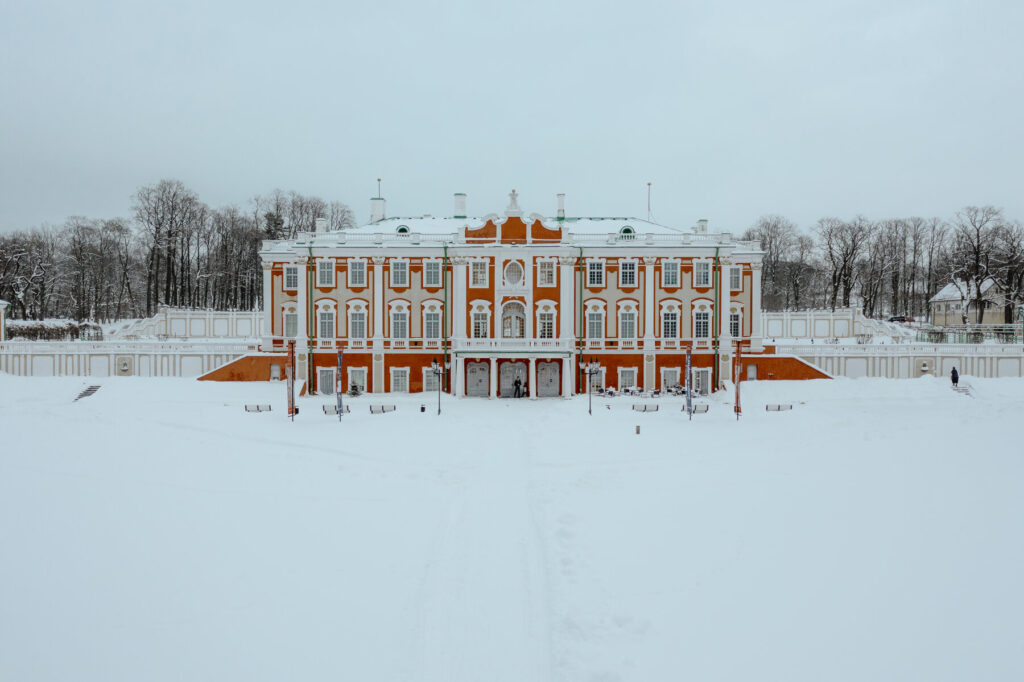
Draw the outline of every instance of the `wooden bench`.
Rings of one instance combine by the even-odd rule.
[[[709,404],[696,404],[692,406],[692,413],[697,414],[706,414],[709,410]]]
[[[766,411],[783,411],[792,410],[792,404],[766,404]]]
[[[638,404],[634,404],[632,407],[633,411],[642,412],[657,412],[659,408],[659,405],[647,404],[648,405]]]
[[[271,411],[271,405],[251,404],[245,404],[245,412],[267,412]]]
[[[396,406],[394,405],[370,405],[370,414],[379,414],[396,411]]]
[[[324,404],[323,407],[324,414],[329,415],[338,415],[338,406],[335,404]],[[347,414],[351,411],[349,405],[344,405],[344,413]]]

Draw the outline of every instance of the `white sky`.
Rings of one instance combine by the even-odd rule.
[[[381,175],[390,215],[452,214],[452,192],[466,191],[471,215],[502,211],[514,186],[524,210],[554,214],[556,192],[566,192],[568,215],[646,215],[646,182],[654,182],[654,218],[683,227],[704,216],[714,229],[741,231],[763,213],[782,213],[806,227],[822,215],[854,216],[950,215],[962,205],[991,203],[1024,220],[1022,113],[1024,2],[995,2],[588,2],[580,4],[432,2],[162,2],[0,2],[0,231],[61,222],[69,215],[127,216],[136,187],[167,177],[180,179],[211,205],[245,204],[250,197],[279,187],[347,202],[364,221]]]

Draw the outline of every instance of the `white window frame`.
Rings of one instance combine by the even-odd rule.
[[[740,338],[742,335],[742,314],[738,311],[731,311],[729,315],[729,322],[730,336],[734,338]]]
[[[442,379],[429,367],[422,367],[422,392],[437,392],[439,383]]]
[[[693,310],[693,337],[696,339],[705,340],[710,339],[711,335],[712,310]],[[701,329],[700,326],[701,322],[698,318],[698,316],[706,316],[704,334],[700,333]]]
[[[677,288],[680,286],[681,278],[681,265],[678,259],[667,259],[662,261],[662,288]],[[674,271],[674,282],[669,282],[667,275],[669,267]]]
[[[396,374],[400,374],[404,373],[405,377],[405,391],[397,391],[403,393],[410,393],[411,372],[409,367],[391,367],[389,370],[390,379],[389,386],[389,393],[395,393],[395,380]]]
[[[322,306],[318,304],[316,307],[317,331],[317,339],[333,339],[337,338],[337,312],[335,306],[331,305],[326,305]],[[329,315],[331,324],[329,326],[330,334],[324,334],[325,317]]]
[[[692,368],[693,382],[692,389],[696,395],[709,395],[711,392],[711,368]]]
[[[348,338],[355,340],[364,340],[370,338],[370,315],[368,307],[366,303],[360,301],[358,302],[349,302],[348,306],[346,324],[345,328],[348,333]],[[355,336],[352,332],[353,327],[352,322],[352,317],[357,314],[362,315],[362,336]]]
[[[443,279],[443,262],[439,259],[424,259],[422,262],[421,284],[424,289],[431,288],[441,288]],[[427,273],[432,267],[436,267],[437,271],[437,276],[436,283],[431,283],[428,279]]]
[[[619,259],[619,288],[637,288],[639,285],[639,270],[638,261],[635,259]],[[631,266],[633,282],[630,284],[625,283],[625,266]]]
[[[595,259],[588,259],[586,262],[587,271],[586,272],[586,288],[604,288],[605,284],[605,265],[603,260]],[[591,275],[596,273],[600,275],[599,282],[594,283]]]
[[[625,340],[636,340],[639,336],[639,326],[638,311],[636,306],[632,304],[628,304],[620,307],[618,311],[618,338]],[[625,321],[628,315],[631,320],[632,333],[626,336]]]
[[[676,340],[680,338],[680,317],[679,310],[675,307],[669,309],[667,308],[662,310],[662,321],[661,338],[673,340]],[[666,326],[668,320],[668,316],[674,316],[674,324],[675,326],[674,333],[670,335]]]
[[[323,258],[318,258],[316,261],[316,284],[317,288],[331,288],[335,287],[336,277],[335,278],[336,264],[335,259]],[[329,263],[329,270],[325,271],[322,266]],[[323,274],[329,274],[329,281],[325,281]]]
[[[367,275],[367,263],[365,259],[359,258],[353,258],[348,260],[347,275],[348,288],[353,289],[366,287]],[[353,274],[358,271],[361,276],[357,282]]]
[[[557,286],[557,261],[554,259],[543,258],[537,260],[537,287],[553,287]],[[550,280],[546,280],[544,270],[550,265]]]
[[[298,317],[298,310],[296,302],[290,302],[282,305],[282,319],[281,332],[283,337],[287,339],[293,339],[298,337],[299,326]],[[289,317],[293,318],[295,326],[295,334],[288,335],[288,321]]]
[[[410,330],[410,319],[408,307],[404,305],[393,306],[389,312],[389,338],[397,340],[407,340],[411,337]],[[396,335],[396,319],[401,318],[402,327],[405,335]]]
[[[409,261],[404,258],[391,258],[389,264],[389,276],[390,288],[395,289],[404,289],[409,287]],[[396,266],[399,266],[398,270],[403,273],[403,277],[400,282],[396,277]]]
[[[729,273],[730,291],[742,291],[742,268],[739,266],[730,266]]]
[[[490,262],[484,259],[471,260],[469,266],[469,283],[468,288],[489,288],[489,280]],[[478,273],[482,275],[482,283],[477,283],[476,277]]]
[[[693,288],[707,288],[711,287],[712,277],[712,261],[705,259],[693,260],[693,269],[692,284]],[[706,282],[702,283],[701,273],[705,273],[707,277]]]
[[[470,301],[470,325],[469,334],[471,339],[487,339],[491,338],[491,305],[489,301],[480,300]],[[483,322],[485,335],[478,335],[476,323],[478,320],[478,316],[483,316]]]
[[[587,334],[586,339],[601,340],[606,338],[605,316],[605,312],[601,310],[589,310],[586,312]],[[590,335],[594,327],[591,322],[592,318],[599,318],[599,324],[601,335],[599,336]]]
[[[665,391],[670,387],[677,384],[684,385],[685,381],[685,378],[682,373],[684,367],[676,366],[674,367],[660,367],[661,390]],[[666,374],[670,372],[676,372],[676,381],[670,384],[666,379]]]
[[[350,390],[353,384],[359,386],[361,391],[365,392],[367,387],[368,368],[364,367],[353,367],[349,368],[346,368],[347,376],[347,383],[344,388],[346,392]]]
[[[297,291],[299,287],[299,265],[295,264],[285,264],[283,271],[283,276],[282,289],[285,291]],[[294,285],[289,285],[289,277],[294,276]]]
[[[326,367],[318,366],[317,369],[317,392],[322,395],[333,395],[335,392],[336,367]],[[325,384],[330,388],[326,392],[324,389],[325,382],[323,378],[325,375],[329,377],[329,381]]]
[[[634,388],[638,388],[640,376],[639,369],[634,366],[632,367],[619,367],[617,371],[617,376],[618,384],[617,389],[621,391],[631,387]],[[632,373],[634,378],[632,383],[630,386],[626,386],[624,380],[624,374],[628,373]]]
[[[505,263],[502,272],[502,280],[506,287],[515,288],[521,288],[527,286],[527,271],[524,267],[522,262],[518,260],[510,260]],[[520,278],[518,282],[512,282],[509,277],[509,270],[514,267],[518,267],[520,274]]]
[[[432,303],[429,307],[425,302],[422,313],[422,338],[434,340],[442,338],[442,334],[443,316],[440,304]],[[436,335],[430,335],[429,330],[430,324],[428,320],[428,316],[436,316],[437,321],[436,323],[437,331]]]

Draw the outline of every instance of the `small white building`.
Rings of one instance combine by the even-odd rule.
[[[7,301],[0,299],[0,342],[1,342],[6,340],[6,311],[9,305]]]
[[[994,279],[988,278],[982,283],[981,292],[986,303],[982,319],[977,319],[975,286],[971,283],[962,281],[950,281],[934,296],[929,301],[930,324],[940,326],[959,325],[967,323],[974,324],[1004,324],[1004,311],[1005,297],[1001,289]]]

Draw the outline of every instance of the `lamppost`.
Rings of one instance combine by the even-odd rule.
[[[450,361],[446,361],[443,363],[439,363],[435,357],[429,370],[437,377],[438,395],[438,410],[437,414],[441,415],[441,392],[442,378],[451,365]]]
[[[592,358],[589,363],[581,363],[580,370],[582,374],[586,375],[587,379],[588,407],[588,414],[592,415],[592,400],[591,377],[600,373],[601,369],[600,364]]]

